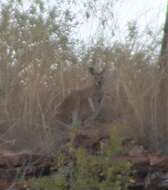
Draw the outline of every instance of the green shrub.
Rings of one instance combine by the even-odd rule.
[[[31,180],[31,185],[30,189],[33,190],[66,190],[66,182],[64,176],[60,176],[62,175],[58,176],[46,177],[44,177],[37,179],[35,179]]]
[[[34,188],[37,190],[41,189],[46,190],[94,190],[126,190],[128,186],[130,179],[129,173],[130,171],[130,164],[128,161],[124,161],[116,157],[122,152],[121,141],[119,137],[118,131],[114,128],[111,133],[111,137],[108,143],[104,144],[101,148],[100,153],[95,155],[88,153],[87,149],[81,148],[77,148],[77,149],[73,147],[72,143],[68,145],[70,153],[73,155],[73,159],[65,166],[63,163],[62,154],[60,157],[62,158],[58,160],[57,166],[59,166],[59,169],[56,175],[55,175],[50,178],[44,178],[36,180],[32,183]]]

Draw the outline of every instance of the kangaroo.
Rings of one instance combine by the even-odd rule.
[[[66,97],[60,105],[58,109],[57,119],[63,124],[68,125],[72,125],[72,126],[79,122],[83,122],[92,118],[95,118],[98,114],[100,110],[102,103],[103,97],[102,84],[103,86],[105,68],[98,72],[92,65],[88,69],[94,80],[93,79],[93,84],[83,89],[76,90],[72,91],[72,93]]]

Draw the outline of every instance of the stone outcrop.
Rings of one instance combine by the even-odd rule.
[[[4,190],[8,189],[13,190],[24,190],[28,189],[27,187],[26,180],[24,184],[24,182],[20,182],[19,179],[20,178],[28,179],[32,177],[35,177],[49,175],[51,174],[51,168],[53,164],[53,159],[49,157],[38,154],[24,153],[6,153],[4,154],[0,154],[0,190]]]

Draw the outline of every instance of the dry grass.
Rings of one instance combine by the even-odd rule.
[[[57,116],[58,109],[60,104],[68,94],[75,89],[84,89],[92,83],[92,78],[88,73],[86,68],[91,63],[106,63],[108,66],[108,71],[105,78],[104,90],[104,103],[98,119],[102,127],[107,122],[109,127],[115,125],[122,126],[125,136],[130,136],[135,138],[150,148],[159,148],[164,143],[166,144],[168,125],[167,117],[168,109],[166,106],[168,101],[164,102],[162,100],[167,100],[167,91],[163,92],[167,86],[165,81],[162,88],[165,72],[158,72],[158,58],[155,54],[159,42],[155,42],[156,36],[151,40],[153,44],[147,47],[137,41],[137,32],[133,35],[127,37],[125,44],[116,43],[112,47],[106,48],[102,45],[97,45],[85,52],[85,56],[80,55],[80,60],[73,50],[73,44],[69,44],[69,29],[71,26],[67,24],[69,21],[61,23],[58,18],[55,18],[51,12],[46,13],[45,20],[40,14],[43,15],[43,11],[39,14],[20,11],[14,3],[10,6],[3,6],[1,11],[0,24],[0,38],[1,42],[0,47],[1,56],[0,73],[0,142],[2,146],[6,146],[18,150],[28,149],[34,151],[52,152],[58,148],[66,138],[67,128],[60,125]],[[164,107],[165,111],[161,108]]]
[[[9,91],[1,96],[1,106],[0,123],[2,134],[2,139],[4,139],[4,143],[10,141],[15,143],[11,145],[12,148],[21,149],[29,149],[35,151],[45,151],[52,152],[55,148],[61,144],[68,130],[58,124],[57,111],[61,102],[72,90],[80,88],[80,89],[90,85],[91,80],[85,68],[76,66],[69,67],[69,65],[62,74],[61,70],[55,71],[53,75],[48,72],[48,70],[41,72],[41,68],[32,69],[33,72],[27,72],[26,78],[24,74],[12,87],[12,81],[16,81],[14,77],[11,81]],[[125,56],[123,62],[123,53],[122,53],[115,57],[116,61],[109,63],[108,72],[106,76],[106,81],[104,87],[104,104],[99,118],[100,122],[109,123],[110,126],[117,125],[123,126],[123,129],[126,136],[132,136],[151,148],[157,146],[162,132],[158,125],[158,118],[157,114],[160,78],[156,65],[147,64],[144,59],[140,59],[129,55]]]

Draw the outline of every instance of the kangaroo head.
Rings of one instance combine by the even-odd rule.
[[[89,71],[94,78],[96,86],[100,88],[102,86],[104,78],[105,66],[102,70],[101,68],[101,71],[97,71],[95,67],[94,66],[90,66],[89,69]]]

